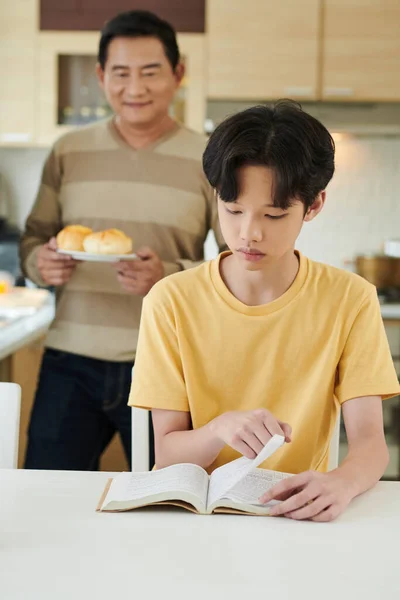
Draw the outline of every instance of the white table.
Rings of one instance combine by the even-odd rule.
[[[7,600],[114,600],[120,598],[133,598],[137,600],[205,600],[209,599],[228,600],[266,599],[293,600],[398,600],[400,596],[399,554],[400,520],[400,483],[380,483],[370,492],[355,500],[342,517],[328,525],[280,519],[224,515],[200,516],[181,510],[164,508],[126,513],[96,513],[95,508],[109,474],[92,472],[4,471],[0,472],[0,598]]]

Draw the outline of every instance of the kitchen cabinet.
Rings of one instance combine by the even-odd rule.
[[[178,39],[187,69],[187,75],[171,112],[192,129],[202,132],[204,128],[206,97],[215,100],[242,100],[254,102],[286,97],[300,100],[355,101],[383,101],[400,102],[400,1],[395,0],[305,0],[301,3],[285,0],[277,4],[271,0],[207,0],[207,33],[178,33]],[[16,0],[0,2],[0,146],[48,146],[77,123],[70,115],[75,110],[70,101],[77,94],[68,92],[68,77],[63,76],[63,68],[81,69],[91,85],[79,84],[83,95],[89,86],[96,99],[78,104],[77,110],[82,112],[81,122],[104,116],[108,109],[93,79],[100,28],[108,16],[122,10],[136,8],[136,1],[118,0],[111,5],[104,0]],[[178,29],[204,30],[204,0],[193,0],[183,3],[178,0],[148,0],[146,7],[171,20]],[[100,19],[93,31],[72,31],[72,19],[78,19],[80,28],[89,25],[81,18],[83,14],[95,16]],[[39,24],[43,27],[57,26],[53,15],[58,15],[58,28],[65,31],[40,31]],[[191,18],[198,25],[187,25]]]
[[[35,77],[36,69],[36,46],[38,22],[38,16],[37,11],[38,5],[36,0],[3,0],[0,4],[0,133],[0,145],[29,145],[35,142],[35,133],[36,83]]]
[[[322,100],[359,101],[400,101],[400,0],[324,0],[322,67]]]
[[[91,118],[91,114],[100,118],[104,115],[104,101],[99,90],[95,106],[93,99],[93,88],[97,89],[97,83],[93,81],[99,38],[99,32],[41,32],[38,37],[37,119],[38,123],[37,140],[38,145],[49,146],[62,134],[73,128],[63,116],[63,111],[69,113],[74,110],[83,110],[83,118]],[[189,128],[202,132],[205,115],[206,87],[205,60],[205,36],[201,34],[178,34],[178,41],[183,59],[186,66],[186,76],[181,89],[177,92],[176,101],[172,108]],[[90,84],[81,85],[79,75],[76,79],[78,87],[83,87],[83,93],[89,93],[87,105],[78,107],[64,105],[61,96],[68,96],[65,88],[66,78],[61,77],[63,85],[60,87],[60,69],[68,58],[80,60],[84,73],[92,72]],[[70,94],[70,96],[79,95],[79,89],[77,94]],[[70,77],[73,86],[74,77]]]
[[[177,31],[189,33],[203,33],[205,17],[205,0],[156,0],[115,0],[111,2],[107,0],[40,0],[40,30],[49,30],[74,31],[78,30],[97,31],[101,29],[106,21],[121,12],[139,9],[151,11],[170,22]]]
[[[320,0],[304,0],[298,3],[291,0],[282,0],[278,3],[272,0],[209,0],[207,8],[208,58],[208,96],[212,99],[228,99],[259,100],[286,97],[311,100],[317,97],[317,80],[318,76]]]
[[[287,97],[303,100],[374,101],[400,101],[400,2],[395,0],[309,0],[301,3],[285,0],[277,4],[269,0],[231,0],[228,6],[225,0],[209,0],[207,22],[209,55],[208,60],[208,87],[210,99],[259,100]]]

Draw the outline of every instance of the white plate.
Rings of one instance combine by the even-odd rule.
[[[65,250],[57,249],[57,253],[70,256],[75,260],[91,262],[118,262],[122,260],[127,261],[140,260],[138,256],[134,253],[130,254],[93,254],[82,251],[69,251]]]

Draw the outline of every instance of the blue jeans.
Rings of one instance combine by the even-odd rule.
[[[131,464],[131,409],[127,405],[130,388],[133,362],[111,362],[94,359],[52,349],[45,349],[35,401],[31,417],[25,467],[29,469],[78,470],[98,470],[99,458],[117,431],[119,433],[129,465]]]

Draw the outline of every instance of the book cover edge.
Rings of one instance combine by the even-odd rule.
[[[102,511],[101,510],[101,508],[103,504],[111,485],[113,480],[113,478],[109,478],[107,481],[104,489],[101,496],[96,508],[96,512]]]

